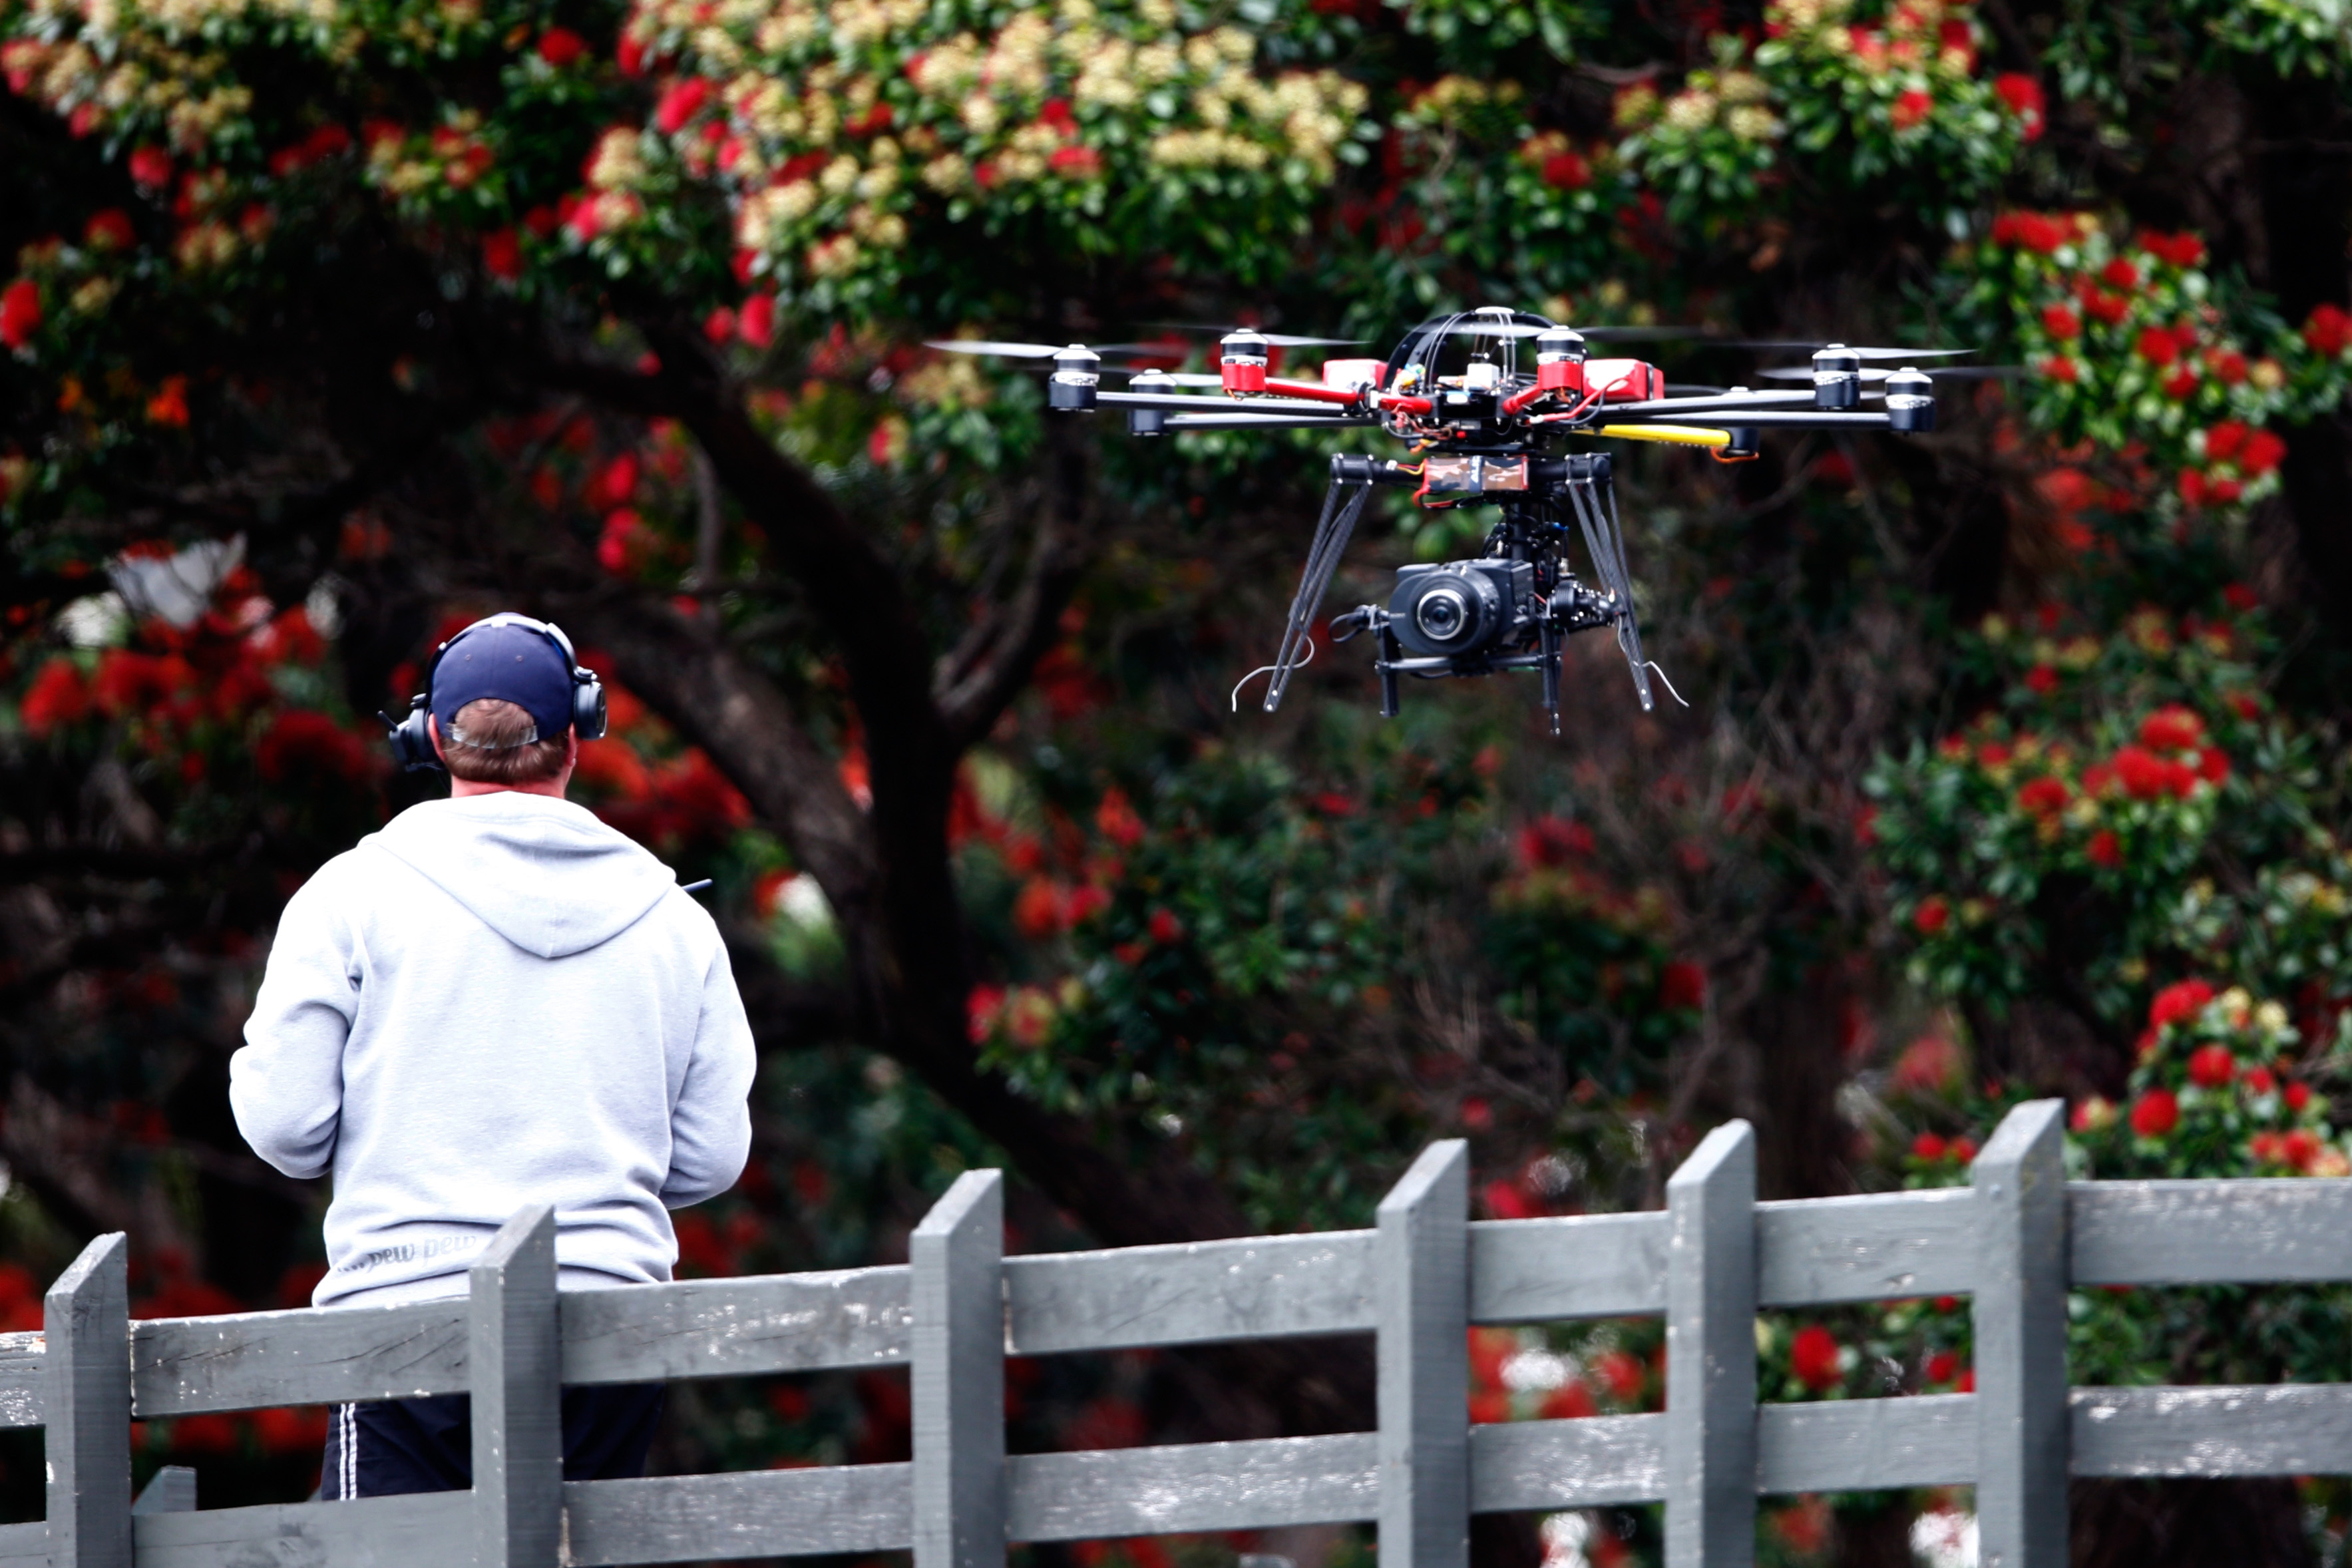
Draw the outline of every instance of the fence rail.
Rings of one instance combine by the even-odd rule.
[[[0,1426],[47,1426],[47,1521],[0,1527],[0,1568],[573,1568],[912,1548],[918,1568],[1001,1568],[1007,1543],[1375,1521],[1392,1568],[1465,1568],[1472,1514],[1664,1502],[1670,1568],[1748,1564],[1759,1494],[1973,1484],[1986,1568],[2062,1568],[2066,1478],[2352,1473],[2352,1385],[2068,1389],[2063,1363],[2066,1293],[2075,1286],[2352,1281],[2352,1181],[2063,1182],[2057,1101],[2013,1110],[1977,1160],[1970,1188],[1758,1204],[1752,1134],[1743,1122],[1715,1130],[1671,1180],[1664,1213],[1470,1223],[1465,1147],[1432,1145],[1381,1203],[1372,1229],[1004,1258],[998,1173],[962,1175],[913,1235],[908,1266],[558,1294],[550,1211],[516,1215],[470,1269],[468,1297],[432,1303],[130,1322],[122,1236],[96,1240],[47,1293],[44,1333],[0,1336]],[[1004,1356],[1366,1332],[1377,1339],[1378,1430],[1319,1436],[1007,1457],[1002,1419]],[[915,1411],[912,1462],[584,1483],[562,1481],[555,1418],[559,1385],[743,1376],[908,1364]],[[470,1493],[198,1510],[192,1472],[166,1468],[131,1505],[129,1422],[206,1412],[471,1392],[478,1484]],[[1758,1405],[1753,1331],[1756,1310],[1937,1295],[1971,1298],[1976,1394]],[[1665,1319],[1670,1386],[1664,1413],[1471,1426],[1465,1413],[1469,1326],[1648,1315]]]

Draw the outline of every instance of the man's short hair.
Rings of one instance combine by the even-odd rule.
[[[501,699],[485,698],[469,702],[458,710],[449,730],[441,736],[444,763],[452,776],[465,781],[509,786],[551,782],[561,774],[569,751],[563,735],[541,739],[532,715],[520,705]]]

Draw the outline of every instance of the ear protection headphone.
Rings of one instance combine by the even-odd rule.
[[[555,625],[508,611],[477,621],[437,646],[425,671],[425,689],[413,695],[408,711],[398,721],[381,711],[377,717],[388,726],[394,757],[405,771],[439,771],[443,767],[434,749],[429,729],[433,677],[447,650],[477,629],[509,625],[527,627],[548,638],[563,658],[572,682],[571,728],[582,742],[603,739],[607,730],[607,699],[597,675],[579,663],[572,642]]]

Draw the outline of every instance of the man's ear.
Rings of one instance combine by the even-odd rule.
[[[427,713],[427,728],[428,737],[436,756],[443,761],[446,767],[446,756],[437,726],[437,716]]]
[[[581,743],[577,728],[566,730],[567,750],[565,767],[567,771],[575,768],[581,753]]]

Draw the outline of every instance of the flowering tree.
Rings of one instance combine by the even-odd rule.
[[[1006,1157],[1029,1179],[1028,1237],[1131,1242],[1355,1220],[1420,1138],[1472,1137],[1486,1215],[1642,1205],[1709,1119],[1753,1115],[1775,1195],[1959,1179],[1996,1105],[2045,1089],[2079,1100],[2078,1147],[2097,1170],[2334,1173],[2344,860],[2332,661],[2352,607],[2346,258],[2345,32],[2320,9],[2244,0],[2087,6],[1853,0],[1617,9],[1575,4],[814,0],[0,0],[0,777],[11,1090],[0,1147],[34,1204],[13,1248],[119,1223],[162,1240],[142,1289],[164,1304],[298,1295],[306,1197],[246,1160],[217,1110],[220,1061],[285,890],[417,786],[385,775],[365,715],[405,696],[436,631],[518,598],[566,622],[615,685],[615,739],[584,754],[582,796],[717,889],[768,1056],[761,1158],[740,1200],[681,1231],[690,1270],[865,1260],[956,1162]],[[1238,729],[1225,697],[1291,574],[1319,449],[1209,434],[1124,447],[1043,416],[1034,380],[919,347],[944,332],[1154,339],[1177,319],[1391,334],[1425,310],[1493,299],[1580,321],[1706,326],[1676,376],[1746,378],[1724,339],[1941,335],[2021,363],[2008,386],[1946,383],[1946,433],[1910,446],[1783,441],[1729,474],[1627,462],[1652,640],[1697,712],[1635,721],[1597,668],[1571,691],[1570,740],[1529,739],[1516,696],[1454,691],[1375,736],[1354,673],[1318,665],[1273,731]],[[1766,1331],[1766,1384],[1792,1398],[1965,1386],[1964,1313],[1931,1301]],[[1654,1343],[1618,1327],[1477,1347],[1479,1418],[1654,1405]],[[759,1396],[698,1424],[735,1462],[904,1442],[904,1394],[886,1380]],[[1305,1353],[1184,1376],[1191,1420],[1225,1433],[1360,1425],[1351,1383]],[[1907,1561],[1908,1508],[1807,1501],[1771,1513],[1771,1561]],[[1142,1433],[1129,1369],[1015,1393],[1123,1441]],[[1377,564],[1475,548],[1475,512],[1394,517]],[[2100,1363],[2120,1377],[2162,1358],[2146,1304],[2102,1305]],[[150,1435],[158,1455],[309,1442],[293,1417]],[[1651,1540],[1631,1516],[1592,1520],[1577,1551],[1612,1563]]]

